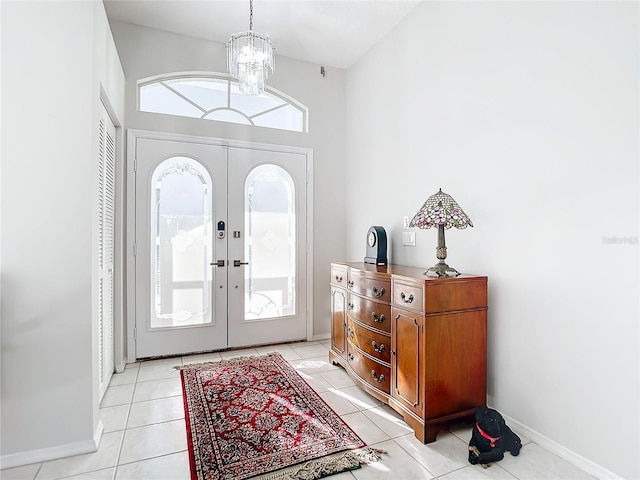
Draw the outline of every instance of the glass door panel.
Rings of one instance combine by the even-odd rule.
[[[249,264],[244,268],[245,278],[245,305],[244,316],[245,320],[253,320],[296,315],[296,305],[297,239],[296,231],[295,190],[292,178],[282,167],[271,164],[265,164],[257,167],[250,172],[245,183],[245,258]]]
[[[150,329],[180,327],[212,323],[212,278],[210,265],[212,246],[212,212],[213,206],[211,177],[201,164],[187,157],[173,157],[162,162],[154,171],[151,182],[151,229],[150,233],[151,281],[153,287]]]

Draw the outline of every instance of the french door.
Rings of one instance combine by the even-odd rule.
[[[229,288],[228,329],[228,347],[234,347],[306,338],[306,213],[305,187],[306,183],[306,164],[304,155],[297,154],[237,148],[228,148],[229,217],[230,235],[228,246],[230,265],[228,269]]]
[[[135,154],[135,345],[137,358],[205,351],[302,339],[306,339],[306,155],[189,142],[136,137]]]

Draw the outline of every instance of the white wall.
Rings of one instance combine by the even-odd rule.
[[[1,192],[2,244],[2,329],[1,450],[3,467],[90,451],[99,439],[97,385],[95,365],[97,350],[92,294],[93,270],[92,262],[97,140],[97,110],[101,89],[121,119],[124,81],[101,2],[2,2],[2,188]]]
[[[453,196],[472,219],[476,228],[447,232],[448,264],[462,271],[489,275],[489,403],[521,423],[601,467],[625,478],[639,478],[639,284],[638,279],[639,165],[638,140],[639,39],[638,2],[424,2],[347,73],[347,222],[348,260],[362,261],[365,233],[370,225],[384,225],[391,239],[390,257],[393,263],[430,266],[435,262],[436,230],[417,231],[416,247],[401,246],[402,216],[410,216],[440,187]],[[622,237],[626,243],[608,244],[604,237]]]
[[[138,80],[153,76],[176,72],[204,71],[226,73],[226,50],[222,44],[120,22],[113,22],[112,29],[126,76],[126,115],[128,128],[178,133],[191,135],[312,148],[314,152],[314,240],[314,299],[329,299],[329,265],[332,260],[342,258],[345,250],[344,214],[345,184],[344,172],[345,154],[345,71],[326,67],[327,77],[320,76],[320,65],[279,56],[276,60],[276,70],[268,81],[268,85],[294,98],[308,107],[310,111],[309,133],[299,133],[280,130],[140,112],[136,110]],[[325,335],[330,332],[329,301],[315,301],[314,306],[314,335]]]

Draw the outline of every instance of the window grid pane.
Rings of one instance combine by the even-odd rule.
[[[140,91],[140,111],[165,114],[170,113],[174,115],[196,118],[200,118],[204,113],[193,105],[170,90],[160,83],[143,86]]]
[[[214,79],[175,79],[163,82],[168,88],[173,90],[198,106],[204,110],[211,110],[227,103],[228,82]]]

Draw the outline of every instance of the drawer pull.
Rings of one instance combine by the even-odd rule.
[[[372,317],[375,323],[381,323],[385,320],[385,316],[383,315],[378,316],[375,312],[372,312]]]
[[[375,286],[372,288],[373,294],[376,297],[380,297],[384,295],[385,293],[385,289],[383,288],[381,288],[379,292]]]
[[[348,334],[348,336],[353,337],[354,333],[354,330],[349,327],[347,328]]]
[[[379,383],[383,382],[385,378],[385,376],[386,375],[382,374],[378,377],[376,374],[375,370],[372,370],[371,373],[373,380]]]
[[[354,305],[353,303],[349,303],[348,305],[349,309],[353,310],[354,309]]]
[[[348,359],[349,361],[353,361],[354,359],[353,355],[350,353],[348,353]]]
[[[342,283],[343,277],[338,275],[337,276],[336,274],[335,279],[338,283]]]
[[[354,286],[354,282],[352,281],[348,281],[347,284],[349,288],[352,288]]]
[[[378,347],[377,343],[374,341],[372,341],[372,346],[374,351],[378,353],[381,353],[385,351],[385,346],[386,345],[382,344]]]
[[[413,302],[414,298],[413,294],[412,294],[407,297],[404,292],[401,292],[401,299],[404,303],[408,303],[409,304]]]

